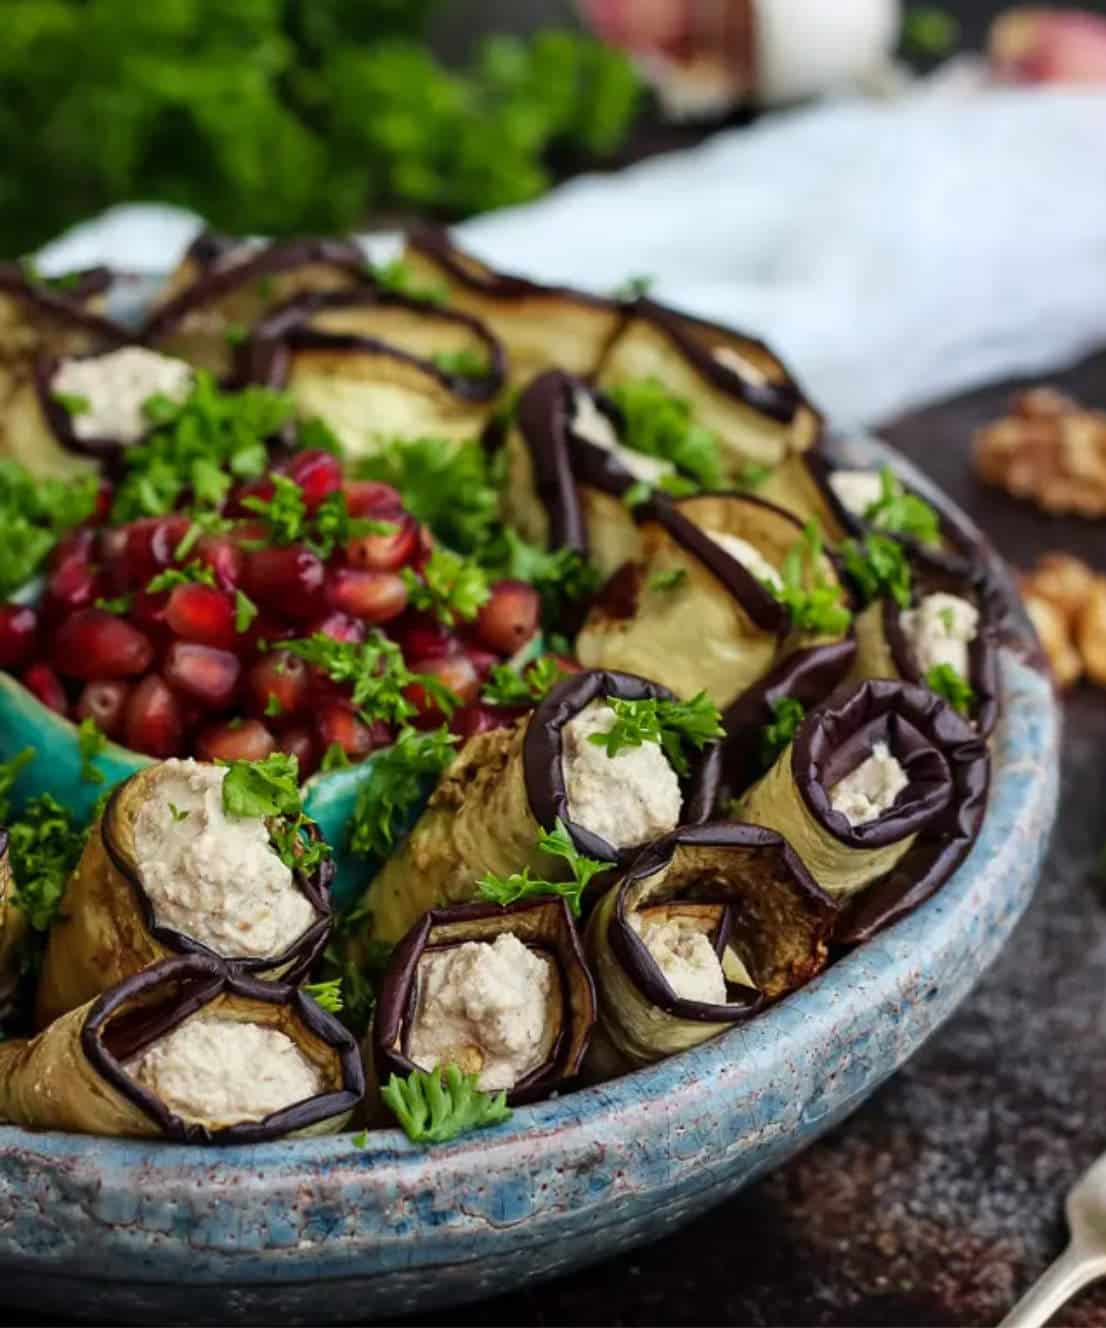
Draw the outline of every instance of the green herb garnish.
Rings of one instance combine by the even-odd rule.
[[[193,560],[183,567],[174,567],[168,568],[157,574],[147,583],[146,590],[148,594],[154,594],[188,584],[203,584],[211,587],[215,587],[215,577],[213,569],[208,565],[198,560]]]
[[[344,1006],[342,983],[342,979],[340,977],[303,985],[302,991],[316,1001],[323,1009],[332,1014],[337,1014],[343,1010]]]
[[[553,832],[541,832],[536,844],[541,851],[563,859],[568,863],[572,876],[571,880],[554,882],[532,877],[528,868],[504,877],[491,873],[485,874],[477,883],[480,897],[504,906],[525,898],[552,895],[564,898],[574,916],[580,916],[582,896],[591,880],[598,874],[611,869],[612,863],[590,858],[581,854],[574,844],[563,821],[558,817]]]
[[[567,675],[552,656],[546,655],[534,661],[531,665],[520,672],[505,663],[494,667],[482,693],[482,699],[491,705],[532,707],[545,698],[549,691]]]
[[[66,808],[50,795],[42,794],[30,800],[20,814],[8,824],[10,861],[14,885],[13,898],[34,931],[45,932],[51,926],[63,897],[68,879],[82,852],[87,835],[84,830],[77,827]]]
[[[419,577],[407,567],[401,571],[409,593],[409,604],[416,609],[430,613],[446,626],[453,626],[459,618],[469,622],[476,617],[480,608],[490,597],[488,578],[482,567],[473,560],[468,560],[445,549],[437,548],[431,555]]]
[[[688,577],[688,572],[683,568],[674,568],[663,572],[658,573],[651,578],[648,584],[650,590],[660,592],[668,592],[680,586]]]
[[[624,506],[632,510],[650,501],[653,495],[653,487],[645,481],[636,481],[628,486],[621,496],[621,501]]]
[[[28,582],[40,568],[60,537],[74,527],[88,520],[95,508],[99,483],[95,476],[87,475],[62,481],[35,477],[13,460],[0,457],[0,598],[6,599]]]
[[[472,349],[466,348],[453,351],[437,352],[431,355],[431,361],[440,372],[446,375],[470,379],[482,379],[489,375],[490,367],[486,358]]]
[[[365,535],[393,533],[395,525],[366,518],[355,518],[349,515],[346,496],[341,490],[326,495],[312,514],[308,511],[301,486],[286,476],[275,474],[270,477],[275,490],[271,500],[252,495],[243,501],[243,507],[259,516],[268,526],[268,538],[273,543],[283,547],[300,541],[324,560],[328,559],[338,546]]]
[[[942,697],[959,713],[963,715],[969,714],[975,702],[974,690],[969,683],[960,673],[947,663],[941,663],[928,670],[925,675],[926,686]]]
[[[625,445],[635,450],[670,462],[706,489],[723,489],[725,479],[718,440],[713,433],[693,421],[691,403],[672,394],[657,378],[650,378],[623,382],[608,389],[609,396],[621,413],[624,421],[622,440]]]
[[[910,6],[905,13],[903,24],[903,46],[908,54],[927,59],[939,59],[951,53],[956,47],[960,38],[961,26],[957,17],[947,9],[934,5],[923,4]]]
[[[773,467],[766,465],[750,462],[746,462],[739,469],[733,478],[733,487],[742,492],[751,492],[762,486],[765,481],[773,474]]]
[[[299,782],[299,765],[295,756],[278,751],[260,761],[239,760],[226,762],[227,770],[222,787],[222,803],[227,816],[263,818],[269,822],[270,841],[277,854],[289,869],[309,876],[331,852],[330,846],[312,833],[314,822],[303,812]]]
[[[822,537],[816,522],[810,521],[804,528],[802,540],[788,551],[780,568],[782,585],[765,587],[787,608],[793,629],[806,633],[834,635],[844,632],[849,626],[851,615],[844,603],[842,588],[824,576],[821,566],[822,556]]]
[[[686,776],[691,769],[684,748],[700,750],[712,740],[724,736],[719,709],[703,691],[687,701],[646,698],[634,700],[608,696],[607,701],[616,718],[608,731],[590,734],[589,742],[605,749],[608,756],[613,758],[621,750],[651,742],[659,744],[673,769],[681,776]]]
[[[224,340],[228,346],[236,347],[245,343],[249,336],[249,331],[243,324],[231,321],[227,324],[224,331]]]
[[[600,580],[599,572],[580,551],[568,547],[546,552],[528,543],[510,529],[505,528],[480,555],[481,561],[491,577],[528,581],[537,589],[542,601],[543,623],[556,625],[568,609],[591,596],[598,587]]]
[[[762,767],[766,770],[772,766],[781,752],[791,743],[805,715],[805,708],[798,700],[788,697],[781,697],[770,703],[774,718],[760,729],[760,759]]]
[[[107,746],[107,736],[100,730],[90,715],[80,721],[77,732],[77,745],[81,763],[80,777],[83,782],[98,784],[104,783],[106,777],[92,762],[104,752]]]
[[[133,606],[134,594],[126,593],[117,597],[111,598],[97,598],[94,602],[94,607],[117,616],[125,616],[129,614]]]
[[[503,1123],[511,1117],[504,1090],[492,1095],[476,1088],[477,1074],[465,1074],[454,1064],[431,1071],[415,1070],[404,1079],[393,1074],[381,1090],[381,1097],[412,1142],[425,1145],[447,1142],[464,1133]]]
[[[915,494],[907,492],[890,467],[884,466],[880,470],[881,496],[864,511],[864,520],[881,530],[912,537],[925,544],[936,545],[940,543],[940,519],[936,509]]]
[[[36,760],[36,749],[28,747],[24,749],[8,761],[0,763],[0,825],[6,825],[11,816],[11,793],[21,772]]]
[[[449,302],[449,290],[444,284],[428,284],[420,279],[407,262],[400,258],[396,258],[383,265],[368,265],[368,274],[373,282],[384,291],[426,304],[441,306]]]
[[[840,551],[845,570],[854,583],[865,605],[885,596],[890,595],[900,607],[905,609],[910,606],[912,581],[909,563],[901,545],[894,538],[870,532],[861,542],[849,540],[842,545]]]
[[[89,413],[91,409],[91,403],[88,397],[80,394],[60,392],[53,392],[52,399],[72,417]]]
[[[349,768],[351,763],[344,747],[339,742],[333,742],[327,747],[320,764],[320,770],[326,774],[336,770]]]
[[[360,788],[353,814],[349,822],[349,847],[352,852],[376,858],[386,858],[390,853],[413,808],[420,804],[427,784],[437,779],[452,759],[457,738],[444,726],[429,732],[421,732],[407,727],[401,731],[392,745],[375,756],[369,778]]]
[[[618,301],[631,302],[646,297],[655,283],[656,278],[646,275],[634,275],[627,278],[612,290],[611,298]]]
[[[257,616],[259,611],[255,603],[240,589],[236,589],[234,597],[234,625],[236,633],[242,634],[248,630]]]
[[[296,433],[296,444],[302,450],[322,450],[340,458],[344,456],[345,450],[338,436],[322,418],[317,416],[298,421]]]
[[[183,810],[179,808],[173,803],[169,802],[169,808],[172,818],[175,823],[179,823],[184,821],[189,818],[190,810]]]

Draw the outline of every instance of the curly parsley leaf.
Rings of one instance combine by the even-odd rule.
[[[940,544],[940,518],[936,509],[916,495],[906,491],[901,482],[888,465],[880,469],[881,496],[864,511],[864,519],[878,529],[911,537],[928,545]]]
[[[308,514],[306,504],[301,486],[286,476],[272,473],[269,480],[273,487],[273,495],[269,500],[255,495],[245,498],[242,502],[243,508],[259,516],[268,528],[268,538],[276,545],[287,545],[302,539],[306,533]]]
[[[224,810],[228,816],[256,818],[295,817],[301,813],[298,760],[295,756],[278,752],[259,761],[237,760],[228,762],[222,786],[222,801]]]
[[[719,709],[703,691],[687,701],[644,698],[637,700],[607,697],[608,703],[616,718],[608,731],[590,734],[588,742],[604,748],[609,757],[614,757],[623,749],[639,746],[646,742],[658,743],[677,775],[686,776],[690,769],[686,748],[702,749],[711,741],[724,735]]]
[[[963,715],[969,714],[975,702],[974,690],[968,682],[960,673],[947,663],[941,663],[928,670],[925,675],[925,683],[933,691],[944,698],[957,712]]]
[[[81,764],[80,777],[84,783],[104,784],[106,776],[93,764],[94,760],[104,752],[107,746],[107,739],[104,733],[100,730],[90,715],[80,721],[77,732],[77,745]]]
[[[540,702],[558,682],[568,675],[552,656],[547,655],[539,658],[520,673],[509,665],[501,664],[494,667],[483,690],[482,699],[489,704],[503,706],[533,706]]]
[[[553,831],[540,833],[536,844],[543,852],[565,859],[572,873],[570,880],[553,882],[532,876],[529,867],[504,877],[488,872],[477,882],[479,897],[505,907],[522,899],[544,896],[558,896],[564,898],[574,916],[580,916],[584,891],[594,876],[610,869],[612,863],[586,857],[577,850],[562,820],[558,818]]]
[[[468,560],[445,549],[434,549],[420,576],[407,567],[402,570],[402,576],[408,588],[410,605],[416,609],[430,613],[446,626],[453,626],[459,618],[471,622],[490,597],[488,578],[483,568],[474,560]]]
[[[55,392],[51,394],[54,401],[65,410],[67,414],[73,417],[88,413],[91,409],[91,403],[88,397],[80,394],[60,392]]]
[[[503,1091],[491,1095],[476,1088],[477,1075],[463,1073],[454,1063],[431,1071],[416,1070],[403,1079],[393,1074],[381,1090],[381,1097],[411,1141],[423,1145],[447,1142],[465,1133],[506,1122],[512,1114]]]
[[[650,590],[660,592],[667,592],[677,588],[687,579],[688,574],[685,568],[674,568],[663,572],[658,573],[651,578],[648,584]]]
[[[320,769],[323,773],[327,773],[342,769],[350,768],[351,763],[344,747],[339,742],[331,742],[327,748],[320,763]]]
[[[26,584],[39,570],[60,537],[74,527],[88,520],[95,508],[99,484],[96,477],[89,475],[64,481],[34,477],[17,462],[0,457],[0,598],[6,598]]]
[[[766,587],[787,609],[793,628],[798,631],[818,634],[835,635],[845,631],[851,621],[851,615],[844,602],[842,588],[824,576],[821,565],[823,553],[821,532],[816,522],[810,521],[804,528],[802,539],[788,551],[780,568],[782,585]]]
[[[477,351],[467,348],[457,350],[437,352],[431,355],[431,361],[438,370],[445,375],[469,379],[483,379],[489,375],[490,367],[488,360]]]
[[[215,587],[215,574],[210,566],[198,560],[192,560],[183,567],[170,567],[157,574],[147,583],[146,590],[148,594],[154,594],[188,584],[203,584],[211,587]]]
[[[313,999],[328,1013],[337,1014],[343,1010],[344,1006],[342,977],[334,978],[304,985],[302,989],[304,993]]]
[[[445,306],[449,300],[449,289],[441,283],[427,283],[419,278],[417,274],[407,262],[400,258],[396,258],[384,264],[369,265],[367,271],[372,282],[382,291],[434,306]]]
[[[392,745],[375,756],[367,781],[361,786],[349,825],[349,847],[351,852],[383,859],[390,854],[413,809],[421,804],[428,784],[437,779],[453,758],[457,738],[444,726],[432,731],[422,732],[409,728],[402,730]]]
[[[635,450],[670,462],[705,489],[724,488],[725,476],[718,440],[712,432],[694,422],[690,402],[674,395],[654,376],[645,379],[625,381],[608,388],[608,394],[620,412],[624,422],[622,440],[625,445]]]
[[[761,728],[759,738],[759,753],[762,767],[767,770],[774,764],[778,756],[789,746],[805,716],[805,708],[798,700],[790,697],[781,697],[770,703],[774,719]]]
[[[9,823],[9,857],[13,878],[13,900],[23,913],[34,932],[45,932],[51,926],[63,897],[68,879],[82,853],[87,835],[86,831],[75,824],[68,810],[47,793],[30,800],[20,815]]]
[[[892,537],[870,532],[862,541],[849,540],[842,545],[840,551],[845,570],[855,585],[865,605],[889,594],[902,609],[910,606],[912,581],[909,563],[901,545]]]

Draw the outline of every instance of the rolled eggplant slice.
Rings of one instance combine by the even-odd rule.
[[[564,879],[567,864],[537,848],[538,835],[563,821],[578,851],[613,866],[632,857],[640,846],[680,825],[704,819],[713,796],[717,748],[707,748],[681,781],[655,741],[620,750],[613,758],[589,738],[610,728],[615,716],[606,699],[671,699],[671,692],[641,678],[605,671],[577,673],[559,683],[530,715],[510,727],[470,737],[440,780],[428,806],[402,846],[372,882],[363,900],[368,924],[360,940],[398,941],[426,911],[474,899],[479,879],[488,872],[505,876],[528,868],[550,882]]]
[[[323,418],[353,457],[375,452],[393,438],[440,437],[459,441],[480,436],[504,385],[506,357],[501,343],[477,319],[399,295],[366,290],[309,295],[289,303],[258,324],[243,355],[247,377],[291,392],[301,416]]]
[[[294,987],[257,981],[233,972],[214,957],[194,954],[163,960],[123,980],[93,1000],[65,1014],[32,1039],[0,1043],[0,1119],[30,1128],[55,1129],[113,1137],[159,1138],[180,1143],[226,1144],[264,1142],[286,1136],[333,1133],[341,1129],[364,1094],[364,1076],[356,1041],[342,1025]]]
[[[365,254],[354,240],[303,238],[258,245],[250,241],[228,242],[225,238],[203,234],[194,243],[146,323],[142,339],[152,347],[212,372],[219,380],[232,377],[236,368],[236,347],[255,323],[275,308],[304,293],[347,289],[364,284],[368,280]]]
[[[828,635],[794,631],[787,611],[776,594],[784,587],[781,572],[787,555],[801,543],[804,530],[794,517],[771,504],[748,496],[712,494],[670,502],[659,497],[648,508],[641,525],[643,552],[640,562],[627,564],[599,594],[576,640],[577,656],[586,667],[614,668],[657,679],[685,698],[704,690],[720,708],[726,708],[791,653],[839,641],[845,632]],[[837,572],[829,559],[821,555],[813,566],[807,559],[803,572],[806,583],[838,588]]]
[[[889,918],[906,897],[911,907],[937,888],[959,858],[945,852],[952,839],[961,858],[971,840],[963,838],[964,817],[975,834],[985,801],[990,769],[986,743],[939,697],[924,688],[879,679],[843,690],[804,718],[793,741],[764,776],[744,792],[731,807],[734,816],[785,835],[821,887],[837,901],[861,895],[859,907],[868,916],[861,892],[871,891]],[[926,869],[918,891],[907,877],[907,863],[941,861],[941,871]]]
[[[35,362],[33,374],[12,391],[3,420],[4,453],[20,462],[33,476],[68,479],[114,463],[125,449],[142,441],[152,427],[143,410],[144,403],[155,395],[179,403],[188,398],[194,383],[193,369],[182,361],[164,356],[140,346],[130,345],[104,352],[56,359],[41,354]]]
[[[291,982],[301,980],[326,944],[332,924],[329,885],[334,868],[327,859],[309,875],[289,869],[270,846],[268,823],[261,818],[227,816],[221,805],[224,768],[175,758],[142,769],[114,790],[69,882],[50,936],[38,990],[37,1019],[39,1027],[168,954],[192,952],[217,956],[235,971]]]
[[[397,947],[379,990],[371,1032],[369,1056],[377,1081],[452,1064],[478,1076],[477,1087],[487,1091],[505,1091],[511,1104],[533,1101],[562,1089],[579,1071],[596,1018],[596,993],[581,950],[579,935],[563,898],[547,896],[506,906],[471,904],[426,913]]]
[[[619,302],[562,287],[544,285],[516,276],[498,272],[452,244],[447,232],[424,225],[408,232],[402,262],[419,280],[446,291],[450,307],[477,316],[511,351],[511,384],[523,384],[553,366],[581,376],[592,375],[625,316]]]
[[[821,420],[781,361],[766,345],[731,329],[684,314],[648,300],[639,300],[630,307],[630,316],[606,352],[595,380],[601,389],[625,382],[654,378],[691,405],[695,422],[715,434],[721,443],[729,472],[736,475],[749,465],[774,468],[792,454],[813,447],[821,432]]]
[[[784,838],[771,830],[737,823],[716,823],[680,830],[650,846],[602,898],[588,924],[585,946],[599,996],[599,1023],[589,1064],[595,1074],[614,1073],[646,1065],[698,1044],[755,1015],[769,1003],[811,979],[825,966],[837,905],[820,889]]]

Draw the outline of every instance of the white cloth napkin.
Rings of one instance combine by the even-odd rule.
[[[619,173],[575,179],[535,204],[477,218],[458,229],[462,242],[496,265],[535,276],[607,291],[627,275],[650,274],[658,298],[735,325],[767,340],[788,360],[813,397],[842,425],[872,423],[911,406],[1010,374],[1047,372],[1106,342],[1106,94],[990,90],[966,95],[913,94],[892,103],[850,99],[764,118],[753,127],[720,134],[695,149],[656,158]],[[118,208],[66,234],[39,255],[46,270],[94,262],[151,270],[167,268],[196,228],[196,218],[171,207]]]

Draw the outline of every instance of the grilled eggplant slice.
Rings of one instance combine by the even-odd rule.
[[[555,366],[584,377],[593,373],[624,318],[623,307],[617,302],[563,287],[549,286],[496,271],[452,244],[447,232],[425,225],[408,232],[402,262],[419,281],[443,291],[451,307],[478,317],[511,351],[511,384],[518,385]]]
[[[343,1127],[364,1094],[364,1076],[356,1041],[341,1024],[295,987],[257,981],[233,972],[212,956],[194,954],[161,960],[58,1019],[32,1039],[0,1043],[0,1119],[30,1128],[53,1129],[113,1137],[160,1138],[180,1143],[229,1144],[263,1142],[287,1136],[334,1133]]]
[[[369,1091],[394,1074],[404,1077],[416,1069],[429,1070],[452,1063],[477,1076],[480,1089],[505,1090],[511,1105],[537,1100],[562,1089],[578,1074],[596,1019],[596,997],[577,931],[564,899],[547,896],[506,906],[471,904],[427,912],[398,945],[380,986],[365,1058],[373,1067]],[[506,986],[515,1000],[501,996],[494,1002],[493,1024],[467,1018],[469,1040],[450,1045],[462,1008],[473,1009],[465,994],[477,996],[479,983]]]
[[[461,441],[481,435],[505,382],[505,354],[498,340],[474,318],[398,295],[368,290],[309,295],[285,305],[258,325],[245,353],[246,372],[251,379],[290,391],[302,416],[320,417],[329,425],[352,457],[373,453],[387,440],[433,436]]]
[[[599,902],[586,930],[586,951],[599,995],[599,1020],[588,1064],[592,1074],[602,1077],[640,1067],[696,1045],[745,1020],[819,973],[828,959],[827,943],[838,908],[818,886],[794,851],[777,832],[735,822],[710,824],[677,831],[647,848]]]
[[[367,925],[352,947],[370,939],[395,943],[428,910],[471,900],[484,873],[507,875],[528,868],[547,880],[562,880],[567,865],[537,848],[538,835],[562,820],[579,852],[614,865],[633,856],[642,843],[681,824],[702,820],[714,795],[716,747],[706,749],[681,785],[656,743],[643,744],[647,764],[631,773],[623,758],[627,751],[609,759],[574,722],[581,718],[588,729],[604,698],[671,699],[671,692],[644,679],[607,671],[579,672],[557,684],[531,714],[511,726],[470,737],[443,776],[426,809],[405,842],[370,885],[363,902]],[[580,754],[603,759],[565,769]]]
[[[989,779],[989,757],[985,741],[939,697],[924,688],[880,679],[844,689],[804,718],[793,741],[764,776],[738,797],[731,814],[785,835],[821,887],[837,901],[849,900],[838,935],[850,941],[878,929],[933,893],[963,857],[976,833],[984,810]]]
[[[223,822],[205,820],[204,796],[221,797],[217,780],[209,788],[196,782],[218,773],[216,767],[176,760],[146,766],[114,790],[69,881],[50,936],[38,990],[37,1021],[39,1028],[166,955],[191,952],[219,956],[233,970],[273,980],[300,981],[325,946],[332,923],[329,887],[334,865],[326,859],[309,875],[296,871],[287,883],[274,877],[273,868],[283,866],[268,849],[259,856],[251,843],[230,857]],[[196,893],[191,901],[182,895],[183,877],[172,869],[191,863]],[[226,852],[226,880],[221,885],[212,872],[221,852]],[[259,890],[252,893],[244,888],[251,869],[257,875]]]
[[[630,307],[630,316],[606,352],[595,380],[600,388],[608,388],[624,382],[655,379],[690,404],[695,422],[715,434],[721,443],[729,472],[736,477],[750,466],[775,468],[793,454],[815,445],[822,427],[820,418],[780,360],[766,345],[731,329],[693,317],[648,300],[639,300]]]
[[[363,284],[368,280],[365,254],[354,240],[303,238],[258,245],[249,241],[231,242],[205,234],[196,240],[147,321],[142,338],[150,346],[212,372],[219,380],[236,377],[236,348],[255,323],[282,304],[303,293],[349,289]]]
[[[685,698],[703,690],[724,709],[793,653],[838,644],[846,629],[828,635],[792,630],[789,613],[767,583],[783,586],[780,571],[789,553],[799,547],[804,533],[797,519],[771,504],[745,495],[711,494],[670,502],[659,496],[647,507],[642,523],[643,558],[625,566],[607,583],[587,617],[576,641],[577,656],[585,666],[621,669],[657,679]],[[838,589],[836,570],[827,557],[803,562],[805,582]]]

